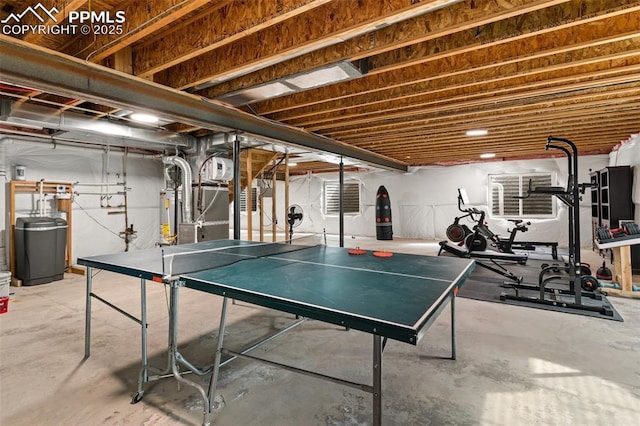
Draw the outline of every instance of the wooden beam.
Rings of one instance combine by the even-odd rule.
[[[136,65],[135,74],[139,76],[149,76],[180,63],[234,42],[317,7],[326,3],[330,0],[255,0],[248,4],[242,2],[229,4],[215,10],[209,10],[205,13],[189,20],[174,28],[168,33],[163,32],[161,37],[155,37],[135,47]]]
[[[421,138],[425,140],[438,138],[444,135],[453,134],[462,135],[471,128],[483,128],[489,130],[491,134],[500,129],[509,129],[515,133],[523,130],[519,127],[523,124],[523,118],[519,117],[498,121],[487,118],[483,120],[477,120],[473,122],[461,121],[442,121],[430,126],[421,126],[411,127],[405,131],[399,130],[384,133],[377,137],[367,137],[350,139],[349,143],[369,149],[375,148],[378,144],[386,144],[393,140],[409,140],[409,138]],[[622,122],[628,124],[632,121],[638,119],[639,108],[632,108],[628,105],[620,105],[616,104],[612,106],[582,110],[577,115],[575,111],[556,112],[542,116],[531,117],[525,124],[548,128],[559,125],[572,125],[580,128],[580,122],[589,122],[599,127],[603,116],[608,117],[607,122],[617,124]]]
[[[612,120],[610,125],[601,125],[595,122],[585,123],[579,118],[559,124],[555,121],[543,122],[540,118],[529,125],[524,124],[507,127],[491,127],[490,136],[474,138],[474,143],[470,143],[464,132],[454,131],[447,135],[429,135],[391,139],[385,144],[376,144],[376,149],[380,151],[396,151],[402,149],[403,153],[416,152],[421,152],[427,144],[430,148],[426,155],[431,155],[439,150],[433,146],[435,145],[442,151],[465,149],[482,152],[489,146],[493,149],[500,145],[500,141],[507,141],[511,143],[530,140],[534,134],[563,134],[582,135],[596,138],[603,134],[620,133],[626,134],[625,128],[633,128],[634,122],[638,117],[637,112],[635,115],[620,119]],[[612,142],[610,147],[616,144]]]
[[[405,117],[397,117],[393,120],[383,120],[379,119],[371,126],[381,129],[390,128],[396,126],[402,126],[407,127],[417,123],[422,124],[427,120],[437,121],[448,120],[457,120],[461,121],[467,119],[471,116],[482,116],[491,117],[494,122],[498,122],[514,111],[519,111],[517,115],[527,115],[535,108],[548,109],[556,105],[562,105],[566,108],[579,109],[602,106],[608,102],[633,105],[640,92],[636,83],[635,85],[626,85],[626,88],[617,90],[611,89],[572,97],[564,99],[542,99],[514,105],[509,103],[496,105],[478,110],[459,110],[432,112],[427,112],[412,114]]]
[[[368,58],[369,73],[383,72],[424,62],[428,58],[473,53],[479,48],[515,42],[524,39],[532,50],[549,49],[548,38],[560,46],[576,44],[600,38],[596,35],[590,33],[607,27],[607,31],[597,31],[601,38],[632,31],[638,27],[636,12],[640,11],[640,0],[594,0],[589,2],[575,1],[536,11],[512,18],[499,21],[472,31],[464,31],[448,36],[413,44],[410,49],[397,49],[379,54]],[[538,45],[539,41],[544,41],[544,45]],[[610,28],[617,28],[613,33]]]
[[[529,86],[523,86],[521,91],[517,86],[513,86],[509,89],[491,91],[487,91],[485,95],[497,97],[496,102],[501,100],[506,101],[516,101],[537,96],[553,96],[562,94],[572,90],[584,90],[600,85],[622,84],[633,78],[637,79],[640,78],[640,65],[638,65],[634,72],[607,78],[598,78],[584,80],[573,84],[555,85],[551,85],[549,88],[535,89],[535,85],[531,91]],[[424,111],[434,111],[430,108],[438,108],[438,106],[445,108],[449,107],[454,108],[471,107],[477,109],[483,106],[492,104],[493,102],[482,95],[482,92],[478,91],[468,94],[465,101],[464,95],[452,96],[452,101],[460,101],[455,107],[448,105],[444,105],[443,101],[434,100],[424,107]],[[341,138],[342,141],[351,143],[359,139],[373,140],[386,137],[390,134],[397,134],[398,129],[393,129],[388,132],[373,132],[363,129],[362,133],[353,133],[350,135],[343,135]],[[450,99],[447,96],[442,99]],[[576,75],[576,80],[580,77]],[[495,121],[503,121],[499,119]]]
[[[96,63],[101,61],[124,47],[129,46],[157,31],[161,31],[165,27],[169,26],[186,15],[205,5],[210,4],[212,0],[151,0],[144,3],[144,8],[136,2],[126,2],[120,9],[124,11],[126,20],[123,27],[124,34],[109,34],[105,35],[81,36],[75,37],[65,46],[60,51],[67,54],[85,59]]]
[[[454,89],[442,92],[420,96],[409,101],[403,99],[399,101],[385,103],[379,106],[378,110],[370,110],[371,106],[346,110],[338,117],[340,125],[346,126],[354,123],[365,122],[374,122],[382,118],[387,119],[406,116],[418,113],[433,112],[471,108],[477,109],[482,107],[507,102],[524,102],[528,99],[534,98],[543,99],[543,97],[558,99],[568,96],[572,96],[579,90],[584,93],[591,89],[605,86],[622,85],[630,81],[640,80],[640,63],[633,71],[612,77],[596,78],[591,78],[584,81],[575,81],[580,77],[576,75],[573,83],[554,84],[550,81],[540,84],[541,88],[531,85],[525,86],[511,85],[504,88],[493,85],[483,85],[475,87],[473,91],[463,89],[459,90]],[[337,117],[333,115],[324,115],[307,120],[305,124],[291,123],[309,128],[318,124],[335,122]]]
[[[521,62],[523,70],[512,74],[497,74],[490,69],[475,73],[473,79],[467,74],[459,74],[399,87],[364,95],[357,95],[340,102],[330,102],[312,107],[290,110],[287,115],[273,115],[281,120],[310,117],[314,119],[319,117],[319,113],[335,113],[340,112],[343,116],[348,114],[352,105],[357,105],[359,110],[368,110],[374,106],[378,112],[385,110],[388,105],[413,101],[419,103],[431,98],[454,100],[463,95],[466,100],[478,95],[502,93],[511,90],[549,86],[586,79],[594,80],[600,77],[618,76],[637,72],[640,65],[640,52],[638,54],[614,59],[607,55],[600,60],[581,61],[577,63],[572,62],[554,67],[533,68],[528,66],[530,62],[526,61]]]
[[[631,39],[620,41],[604,45],[579,49],[571,52],[571,55],[567,55],[566,52],[552,54],[545,57],[541,54],[527,61],[531,69],[545,70],[550,71],[556,69],[576,66],[579,63],[586,64],[608,59],[613,60],[628,57],[635,57],[640,51],[640,36]],[[521,67],[519,61],[515,60],[510,63],[506,63],[494,64],[490,62],[488,57],[484,57],[470,69],[464,68],[451,68],[456,70],[454,71],[442,73],[443,76],[460,75],[474,71],[474,75],[478,74],[483,75],[477,71],[483,71],[489,74],[500,75],[515,75]],[[317,131],[320,129],[328,129],[327,125],[315,125],[313,126],[304,126],[308,130]],[[291,124],[300,126],[304,125],[299,121],[291,120]],[[340,125],[343,127],[344,123]]]
[[[565,2],[569,0],[516,0],[506,1],[478,0],[471,5],[467,2],[462,2],[399,22],[344,41],[339,44],[321,48],[309,54],[288,59],[268,67],[220,84],[200,92],[203,96],[215,98],[225,93],[257,85],[303,71],[311,70],[329,64],[345,60],[355,60],[424,41],[467,30],[471,33],[474,28],[487,25],[496,21]]]
[[[418,63],[434,62],[426,70],[424,65],[413,72],[406,72],[407,78],[392,80],[386,77],[393,75],[398,76],[406,73],[386,73],[378,79],[370,75],[358,82],[340,84],[340,90],[320,89],[282,98],[260,102],[252,105],[253,110],[262,115],[268,115],[277,120],[285,120],[335,108],[342,109],[352,105],[361,105],[364,97],[368,99],[389,99],[389,92],[393,88],[395,97],[420,91],[421,87],[415,85],[421,83],[422,87],[434,89],[431,80],[456,74],[445,71],[458,68],[442,68],[446,66],[463,66],[466,71],[481,71],[478,60],[468,64],[467,56],[472,55],[475,59],[478,55],[489,57],[482,52],[492,53],[500,52],[499,56],[491,57],[489,65],[497,66],[517,58],[524,62],[539,56],[557,53],[554,48],[564,52],[601,44],[607,40],[616,41],[614,34],[626,34],[629,38],[638,34],[634,30],[638,23],[633,20],[633,11],[622,14],[619,8],[613,8],[585,17],[579,22],[575,16],[563,17],[552,22],[541,21],[540,16],[549,11],[543,11],[527,15],[530,21],[536,22],[539,26],[517,37],[504,36],[518,31],[520,24],[516,18],[507,21],[511,24],[507,29],[505,22],[499,22],[503,31],[502,38],[499,33],[483,32],[478,38],[474,37],[469,38],[469,32],[442,38],[430,43],[430,47],[420,50],[416,45],[411,50],[412,60],[393,62],[393,69],[401,66],[407,69]],[[529,43],[536,45],[537,56],[531,55],[522,55]],[[550,32],[549,25],[556,29],[548,43],[544,43],[545,37],[533,37]],[[584,28],[573,28],[574,24],[591,22]],[[520,73],[525,72],[531,68],[519,66]],[[636,1],[636,6],[633,10],[640,10],[640,1]],[[523,42],[517,43],[525,34],[529,35]],[[491,47],[502,45],[499,50]],[[492,34],[485,39],[481,39],[487,34]],[[536,15],[537,19],[533,19],[530,15]],[[618,29],[612,33],[611,28]],[[559,40],[565,41],[560,45]],[[400,52],[408,51],[403,48]]]
[[[282,61],[317,49],[373,30],[378,26],[424,13],[447,2],[447,0],[387,0],[383,2],[376,0],[341,0],[324,4],[307,12],[253,34],[247,36],[238,41],[179,64],[155,75],[155,81],[168,86],[181,89],[197,86],[204,83],[218,83]]]
[[[132,51],[130,46],[128,46],[114,53],[113,58],[114,58],[113,67],[115,70],[129,74],[133,74],[133,66]]]
[[[470,55],[465,54],[441,58],[436,56],[432,61],[427,55],[421,63],[388,72],[369,75],[358,79],[253,104],[252,108],[259,114],[282,119],[285,114],[275,115],[275,112],[332,102],[335,106],[348,102],[344,100],[356,95],[369,95],[378,91],[421,83],[426,83],[435,79],[473,72],[499,74],[519,72],[523,73],[532,68],[554,67],[563,64],[567,65],[573,62],[609,54],[623,54],[639,38],[635,23],[631,14],[623,17],[619,16],[601,21],[602,25],[588,24],[583,27],[574,27],[540,37],[536,36],[503,44],[478,48]],[[609,25],[622,25],[620,32],[611,32]],[[552,60],[545,59],[553,55]],[[529,52],[526,56],[521,52]],[[628,40],[632,41],[629,47]]]
[[[63,22],[67,18],[70,11],[80,9],[88,0],[66,0],[63,5],[59,0],[42,0],[37,2],[50,12],[54,8],[58,11],[52,14],[53,20],[45,14],[41,14],[45,22],[41,22],[32,14],[27,14],[23,16],[20,22],[21,25],[43,25],[48,26]],[[29,32],[21,39],[27,42],[35,44],[44,47],[56,48],[56,38],[59,39],[61,37],[51,37],[43,33],[33,32]]]

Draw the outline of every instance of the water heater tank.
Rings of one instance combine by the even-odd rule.
[[[224,158],[212,157],[204,166],[202,176],[202,181],[228,181],[233,179],[233,164],[232,160]]]

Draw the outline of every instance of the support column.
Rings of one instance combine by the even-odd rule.
[[[451,312],[451,346],[452,354],[451,359],[456,360],[456,343],[455,310],[455,303],[457,291],[457,287],[450,296],[451,298],[450,306]]]
[[[233,186],[234,210],[234,239],[239,241],[240,237],[241,226],[240,219],[240,197],[241,189],[240,152],[240,141],[237,134],[234,133],[233,138],[234,138],[233,145],[233,161],[234,165]]]
[[[272,170],[272,189],[271,193],[272,203],[272,242],[275,242],[277,239],[277,211],[276,200],[277,166],[277,161],[274,157],[274,166]]]
[[[344,164],[341,157],[339,165],[339,246],[344,248]]]
[[[373,337],[373,426],[381,426],[382,408],[382,349],[381,336],[375,334]]]
[[[248,148],[247,153],[246,165],[247,181],[246,211],[247,215],[247,241],[253,241],[252,224],[252,206],[253,202],[252,187],[253,174],[252,173],[252,150]]]
[[[284,213],[283,220],[285,231],[285,239],[289,239],[288,235],[289,229],[288,218],[289,210],[288,212],[289,206],[289,155],[285,153],[284,168]]]
[[[260,242],[264,242],[264,211],[263,204],[264,198],[263,194],[260,194],[259,197],[259,207],[258,205],[259,211],[259,238]]]
[[[88,358],[90,355],[91,327],[91,303],[92,281],[92,267],[86,267],[86,296],[85,319],[85,352],[84,359]]]

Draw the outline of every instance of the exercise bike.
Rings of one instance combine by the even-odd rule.
[[[498,236],[490,231],[484,223],[485,213],[477,209],[462,206],[468,203],[465,189],[458,189],[458,207],[465,215],[456,218],[453,224],[448,227],[446,234],[450,241],[439,242],[440,248],[438,255],[445,251],[459,257],[466,258],[474,258],[477,265],[494,272],[506,278],[508,282],[517,284],[522,282],[522,277],[516,275],[507,269],[503,264],[512,262],[524,265],[529,257],[525,254],[517,254],[512,252],[492,250],[487,250],[487,238],[492,239],[497,248],[502,244]],[[464,224],[460,224],[460,220],[469,216],[477,224],[473,226],[473,230]],[[460,244],[456,245],[450,242],[460,243],[464,241],[469,245]],[[485,236],[480,232],[486,232]]]
[[[488,245],[488,241],[491,241],[491,246],[499,252],[514,254],[514,250],[534,251],[537,246],[547,246],[551,247],[553,259],[557,259],[557,242],[515,241],[516,236],[518,232],[524,232],[528,231],[528,226],[532,223],[517,219],[509,219],[513,224],[513,228],[507,230],[509,233],[509,238],[503,238],[491,231],[485,221],[486,214],[484,211],[470,207],[465,207],[468,202],[468,198],[465,190],[458,188],[458,209],[462,212],[467,214],[454,218],[454,223],[449,226],[446,231],[447,238],[453,242],[459,243],[464,241],[467,249],[471,251],[483,251],[487,249]],[[475,224],[472,231],[466,224],[460,224],[461,219],[467,218],[468,216]]]

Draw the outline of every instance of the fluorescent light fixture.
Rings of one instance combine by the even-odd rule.
[[[119,118],[126,117],[134,113],[134,111],[125,109],[114,112],[114,113],[110,114],[112,115]]]
[[[467,136],[484,136],[488,134],[488,131],[484,129],[476,129],[472,130],[468,130],[466,133]]]
[[[79,123],[76,125],[77,129],[83,130],[91,132],[97,132],[108,135],[115,136],[125,137],[130,136],[132,130],[128,127],[102,120],[97,120],[91,122],[83,123]]]
[[[246,105],[251,103],[326,85],[348,80],[354,78],[359,77],[363,75],[357,67],[347,61],[343,61],[309,71],[298,73],[267,83],[231,92],[221,96],[216,99],[227,103],[234,106]]]
[[[328,153],[320,153],[318,156],[320,159],[322,161],[334,164],[339,164],[342,162],[344,166],[355,165],[357,164],[353,161],[347,158],[342,157],[334,154]]]
[[[316,69],[309,72],[298,74],[284,79],[284,81],[301,89],[308,89],[338,82],[361,76],[363,74],[349,62],[341,62],[329,66]]]
[[[494,153],[484,153],[480,155],[480,158],[484,159],[488,159],[493,158],[497,155]]]
[[[159,119],[158,117],[150,114],[144,113],[134,113],[129,116],[131,120],[143,123],[150,124],[154,124],[158,123]]]
[[[297,163],[293,162],[289,162],[288,165],[290,167],[294,167],[298,165]]]
[[[261,100],[268,99],[295,92],[295,89],[279,81],[277,81],[229,93],[217,98],[217,99],[232,105],[236,106],[249,104]]]
[[[294,92],[295,90],[282,83],[278,82],[273,82],[260,86],[244,90],[242,94],[246,97],[253,100],[269,98],[278,96],[289,93]]]

